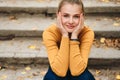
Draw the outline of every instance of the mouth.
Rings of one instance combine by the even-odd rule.
[[[75,26],[68,25],[67,28],[69,29],[73,29],[74,27]]]

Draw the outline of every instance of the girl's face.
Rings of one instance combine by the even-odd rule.
[[[61,13],[61,20],[63,27],[68,31],[66,32],[72,33],[79,23],[80,21],[79,22],[80,18],[80,14],[82,13],[82,10],[80,6],[76,4],[67,4],[69,3],[66,4],[62,6],[60,11]]]

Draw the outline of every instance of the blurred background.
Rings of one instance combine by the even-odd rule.
[[[55,23],[56,17],[56,12],[58,4],[60,0],[0,0],[0,80],[42,80],[47,70],[49,63],[48,65],[48,60],[46,50],[42,42],[42,33],[46,27],[47,28],[50,25],[54,23]],[[95,37],[91,51],[89,58],[88,69],[89,67],[90,71],[95,75],[96,80],[120,80],[120,0],[83,0],[84,5],[85,9],[85,25],[88,26],[93,29],[95,33]]]

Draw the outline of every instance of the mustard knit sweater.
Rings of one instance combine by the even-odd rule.
[[[57,75],[62,77],[66,76],[66,74],[69,68],[70,70],[72,75],[75,76],[79,75],[86,69],[88,61],[88,59],[90,51],[94,37],[94,33],[90,28],[85,26],[80,33],[79,37],[79,41],[70,41],[70,39],[66,37],[63,37],[60,32],[58,28],[57,28],[55,24],[52,25],[46,29],[43,33],[43,42],[47,50],[49,62],[53,72]]]

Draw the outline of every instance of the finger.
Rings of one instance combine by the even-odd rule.
[[[84,25],[84,20],[83,13],[81,13],[81,26],[83,29]]]
[[[81,17],[82,17],[80,13],[79,20],[79,22],[78,27],[80,30],[81,26],[81,22],[82,24],[81,19],[82,21]]]
[[[59,26],[56,26],[60,28],[60,16],[58,12],[57,17],[57,25]]]
[[[62,27],[62,21],[61,12],[59,12],[59,19],[60,27]]]

